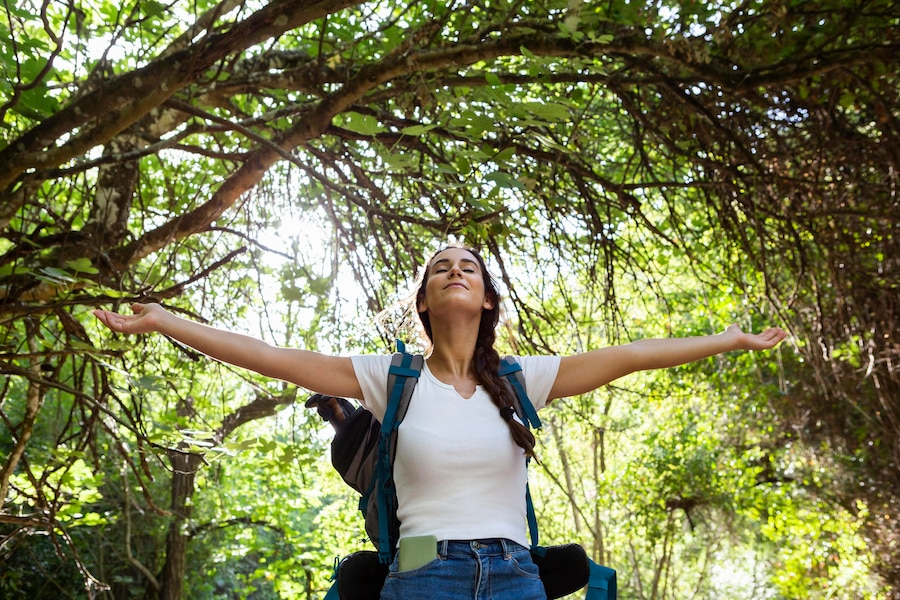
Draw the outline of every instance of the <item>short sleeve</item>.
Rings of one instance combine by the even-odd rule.
[[[560,356],[527,356],[515,357],[522,367],[523,373],[525,378],[526,392],[533,405],[539,410],[547,406],[548,397],[558,374],[560,363]]]
[[[378,421],[382,420],[386,407],[387,394],[386,390],[387,386],[388,373],[392,359],[392,355],[374,355],[367,355],[351,356],[351,361],[358,381],[364,397],[359,399],[366,408],[371,411]]]

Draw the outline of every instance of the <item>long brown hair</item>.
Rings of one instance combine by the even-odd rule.
[[[490,274],[482,257],[476,250],[462,245],[449,245],[435,252],[427,262],[418,282],[414,306],[418,307],[424,298],[431,265],[438,254],[450,248],[459,248],[471,253],[476,259],[481,269],[486,297],[491,300],[492,308],[482,310],[473,361],[478,380],[488,393],[508,425],[513,439],[517,445],[524,449],[527,456],[534,457],[535,439],[529,429],[512,417],[514,404],[514,393],[497,373],[501,358],[493,346],[496,340],[496,328],[500,319],[500,294],[496,282]],[[416,310],[421,325],[430,342],[433,343],[432,327],[428,313]]]

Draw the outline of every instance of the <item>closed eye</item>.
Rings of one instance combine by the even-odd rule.
[[[478,273],[480,268],[472,261],[467,259],[463,259],[458,263],[460,270],[466,273]],[[432,268],[431,272],[435,274],[448,272],[452,267],[449,260],[445,259],[440,259]]]

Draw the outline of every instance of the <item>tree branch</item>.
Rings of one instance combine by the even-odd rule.
[[[33,428],[45,394],[45,389],[36,382],[40,379],[40,364],[33,360],[31,366],[26,369],[29,376],[29,383],[26,393],[25,411],[19,429],[17,436],[15,432],[9,431],[15,440],[13,448],[0,471],[0,508],[6,505],[10,479],[24,453],[28,442],[32,434]],[[26,319],[25,324],[27,339],[31,354],[37,354],[37,341],[38,336],[36,323],[30,319]]]

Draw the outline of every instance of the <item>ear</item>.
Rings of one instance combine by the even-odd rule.
[[[483,304],[483,309],[486,310],[490,310],[494,308],[495,304],[495,299],[485,294],[485,298]]]

